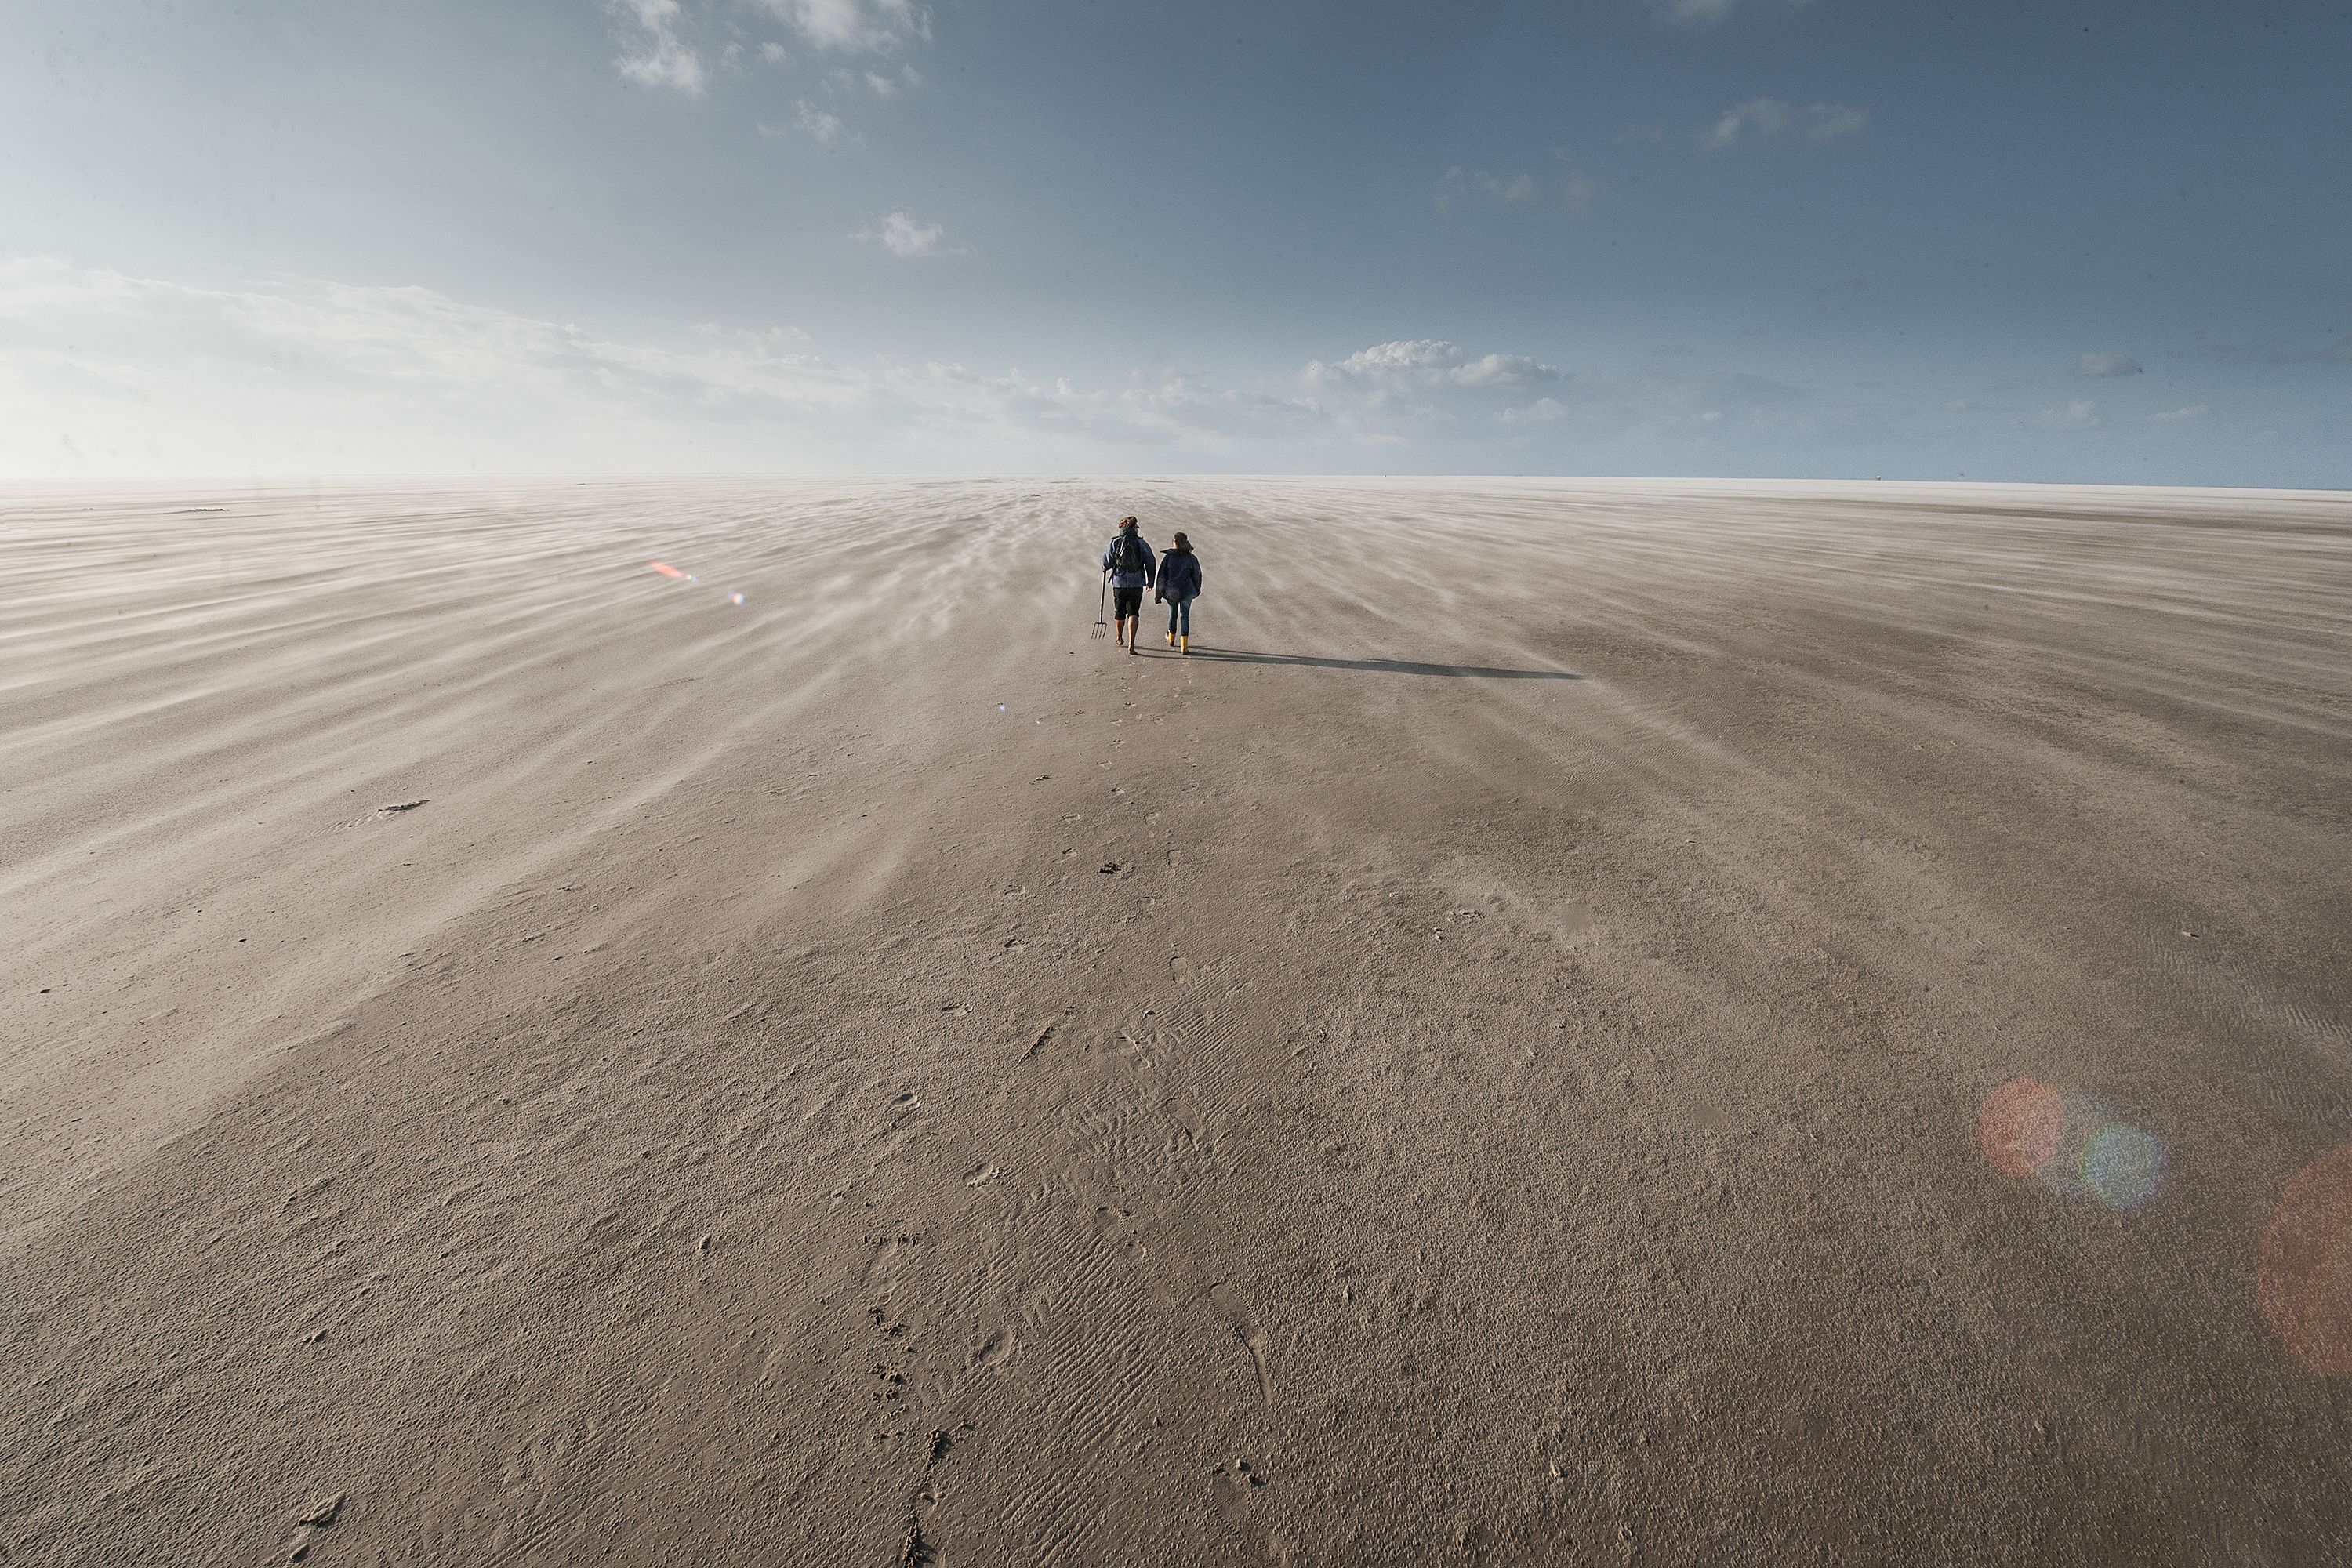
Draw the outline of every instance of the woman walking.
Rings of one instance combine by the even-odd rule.
[[[1189,657],[1190,606],[1203,588],[1202,568],[1184,531],[1175,533],[1173,545],[1164,553],[1157,573],[1155,597],[1170,605],[1169,644]]]

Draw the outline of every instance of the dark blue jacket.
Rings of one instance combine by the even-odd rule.
[[[1154,581],[1153,549],[1141,536],[1139,530],[1132,531],[1135,535],[1140,564],[1140,570],[1121,572],[1115,569],[1119,549],[1119,538],[1116,533],[1104,552],[1103,569],[1111,574],[1111,582],[1114,586],[1125,588],[1148,586]]]
[[[1203,574],[1198,556],[1189,550],[1181,551],[1172,548],[1164,553],[1159,564],[1157,598],[1167,601],[1187,601],[1200,596],[1203,584]]]

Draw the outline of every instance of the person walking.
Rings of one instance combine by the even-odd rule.
[[[1203,584],[1202,567],[1184,531],[1179,531],[1174,536],[1174,543],[1159,563],[1154,598],[1168,605],[1170,616],[1167,642],[1182,655],[1189,656],[1190,611],[1192,601],[1200,595]]]
[[[1153,549],[1139,534],[1137,517],[1123,517],[1118,531],[1105,551],[1102,564],[1114,594],[1115,637],[1131,656],[1139,650],[1135,647],[1140,625],[1140,609],[1143,589],[1152,584],[1156,573]]]

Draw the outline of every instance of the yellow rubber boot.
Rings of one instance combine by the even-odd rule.
[[[1177,639],[1177,645],[1181,654],[1189,655],[1189,634]]]
[[[1168,646],[1176,646],[1177,640],[1176,633],[1171,632],[1166,635]]]

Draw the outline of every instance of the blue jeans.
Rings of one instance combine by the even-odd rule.
[[[1191,598],[1179,600],[1173,599],[1167,601],[1170,614],[1169,632],[1172,636],[1189,637]]]

